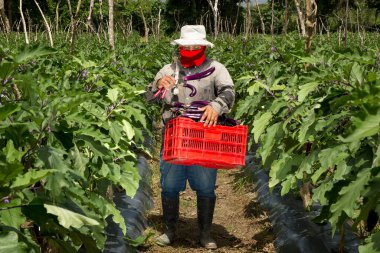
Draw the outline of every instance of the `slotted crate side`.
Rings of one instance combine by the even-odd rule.
[[[165,132],[164,148],[163,159],[173,164],[192,165],[200,165],[206,167],[219,169],[220,168],[234,168],[245,165],[245,157],[247,130],[246,126],[225,127],[227,126],[204,127],[202,123],[196,122],[186,118],[177,118],[168,122]]]

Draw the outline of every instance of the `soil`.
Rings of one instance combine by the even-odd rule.
[[[169,253],[173,252],[177,253],[204,252],[243,252],[247,253],[266,252],[270,253],[275,252],[274,239],[268,215],[265,210],[261,209],[257,200],[252,181],[240,170],[219,170],[218,175],[216,189],[217,200],[215,210],[212,230],[211,234],[218,244],[218,249],[214,250],[207,250],[201,247],[198,240],[198,234],[196,204],[196,194],[188,187],[180,196],[180,217],[178,227],[178,237],[172,245],[166,247],[162,247],[155,244],[155,238],[161,234],[164,230],[160,194],[158,161],[152,160],[151,165],[153,172],[152,184],[154,201],[154,207],[147,215],[149,227],[145,232],[153,234],[139,250],[140,252]]]

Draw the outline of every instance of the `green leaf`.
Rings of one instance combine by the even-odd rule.
[[[317,161],[319,151],[317,150],[315,151],[303,158],[298,170],[295,175],[297,179],[303,179],[304,175],[304,173],[311,174],[312,172],[312,168],[313,164]]]
[[[330,182],[325,182],[320,184],[317,188],[313,189],[312,200],[319,203],[324,206],[328,205],[329,201],[327,197],[325,196],[326,192],[328,192],[333,189],[333,185],[334,186],[332,181],[328,181]]]
[[[123,129],[127,136],[128,140],[132,140],[133,136],[134,138],[135,132],[132,126],[128,121],[124,120],[122,120],[123,125]]]
[[[63,150],[47,146],[43,146],[45,147],[40,148],[38,153],[38,157],[43,161],[47,169],[55,169],[61,171],[65,171],[69,168],[68,164],[64,161],[64,156],[68,154]]]
[[[368,183],[369,179],[371,175],[371,168],[366,168],[358,173],[356,180],[352,181],[349,185],[342,188],[339,193],[340,197],[336,202],[337,203],[332,204],[330,210],[332,214],[331,218],[329,219],[332,225],[333,229],[333,234],[335,233],[336,227],[338,223],[339,219],[343,211],[349,218],[355,218],[359,213],[355,211],[358,209],[358,202],[361,195],[365,189],[365,187]]]
[[[14,178],[18,176],[18,174],[22,172],[24,168],[24,166],[19,162],[13,163],[11,164],[7,163],[3,163],[0,159],[0,185],[2,185],[2,187],[7,186],[9,185]]]
[[[58,171],[54,169],[46,170],[36,170],[32,169],[34,170],[30,170],[24,174],[18,176],[15,180],[11,186],[11,188],[21,188],[29,186],[37,182],[48,175],[52,173],[53,173]]]
[[[0,121],[2,121],[7,118],[7,117],[20,110],[21,108],[19,104],[16,104],[8,103],[3,106],[0,107]]]
[[[26,46],[21,53],[17,55],[14,59],[15,62],[18,63],[22,63],[36,58],[39,57],[52,54],[56,52],[54,49],[44,46],[41,43],[40,45],[34,46]]]
[[[343,166],[342,162],[346,159],[349,155],[347,151],[348,147],[345,145],[341,145],[334,147],[325,149],[320,152],[318,156],[321,166],[313,175],[312,178],[313,183],[316,183],[320,176],[326,171],[330,168],[330,169],[334,169],[336,165],[340,165]]]
[[[312,82],[305,84],[301,86],[300,85],[300,90],[297,94],[298,96],[298,100],[301,102],[303,102],[310,92],[314,91],[318,86],[320,84],[317,82]]]
[[[272,152],[273,151],[272,149],[274,145],[279,138],[278,135],[281,135],[282,131],[281,124],[282,126],[282,122],[278,122],[267,128],[267,133],[264,135],[263,140],[263,145],[260,154],[261,155],[263,164],[265,164],[268,157]]]
[[[132,240],[133,239],[126,238],[126,241],[127,239],[129,245],[136,248],[143,245],[147,242],[149,238],[155,235],[155,233],[151,232],[150,232],[146,235],[142,235]]]
[[[354,128],[353,132],[346,138],[342,138],[340,139],[344,142],[351,142],[365,138],[379,133],[380,131],[380,110],[377,110],[377,112],[375,115],[371,114],[366,114],[365,118],[361,119],[362,118],[353,118],[353,122]]]
[[[272,188],[287,177],[291,172],[293,168],[298,167],[299,165],[302,161],[303,157],[297,155],[291,156],[287,153],[283,153],[280,158],[272,163],[269,174],[270,178],[269,183],[269,187]]]
[[[372,168],[376,167],[380,167],[380,145],[378,145],[377,150],[375,154],[375,157],[373,161]]]
[[[124,188],[125,190],[127,195],[133,198],[136,193],[139,186],[139,182],[141,178],[138,172],[137,168],[133,167],[133,163],[125,163],[122,167],[121,176],[120,183],[119,181],[120,186]]]
[[[86,167],[86,166],[89,161],[89,160],[84,154],[80,152],[77,146],[77,145],[74,146],[74,150],[72,153],[74,160],[74,168],[78,170],[80,175],[81,175],[83,178]]]
[[[366,242],[364,245],[360,245],[359,248],[359,252],[362,253],[379,253],[380,251],[380,231],[376,232],[378,233],[372,234],[367,240],[366,238]]]
[[[52,205],[47,204],[43,204],[46,209],[48,213],[52,214],[58,217],[59,224],[66,228],[70,228],[71,227],[79,229],[80,228],[85,225],[94,226],[100,225],[99,222],[91,218],[85,216],[78,213],[76,213],[67,209]]]
[[[286,194],[293,188],[296,186],[297,180],[293,175],[288,175],[281,185],[281,196],[285,195]]]
[[[356,82],[360,85],[362,85],[364,80],[363,75],[364,71],[363,70],[359,65],[359,64],[355,62],[352,67],[350,75],[351,81],[351,83],[355,83]]]
[[[273,116],[271,112],[266,112],[254,120],[253,127],[254,138],[256,143],[258,142],[260,136],[264,131],[266,127],[269,123]]]
[[[96,141],[93,137],[84,135],[79,135],[78,138],[79,139],[83,140],[91,149],[96,155],[101,157],[110,155],[110,151],[105,147],[104,147],[100,141]]]
[[[91,67],[96,67],[97,65],[96,63],[90,60],[83,60],[83,61],[80,59],[76,57],[73,57],[73,61],[79,63],[84,69],[93,68]]]
[[[346,162],[345,161],[341,161],[341,162],[337,164],[335,173],[334,174],[334,179],[335,181],[344,179],[344,176],[350,173],[351,171],[352,166],[348,166]]]
[[[114,104],[116,102],[118,97],[119,92],[120,91],[116,88],[112,89],[108,89],[107,96]]]
[[[19,229],[20,229],[21,224],[25,223],[26,217],[22,214],[21,209],[21,207],[9,207],[9,209],[5,209],[1,210],[0,213],[0,223],[4,224],[5,225]],[[11,204],[14,206],[19,206],[21,203],[20,199],[12,199],[12,200]],[[7,208],[7,206],[3,207]]]
[[[27,247],[26,243],[20,242],[18,240],[18,236],[16,232],[10,231],[4,235],[4,233],[0,233],[0,252],[9,253],[28,253],[32,251]]]
[[[15,149],[14,145],[12,140],[8,140],[6,147],[3,150],[3,151],[6,156],[6,158],[7,162],[11,163],[16,162],[14,161],[20,162],[22,157],[25,153],[26,152],[21,152]]]
[[[248,94],[251,96],[252,96],[256,93],[259,92],[260,88],[260,86],[258,82],[256,80],[247,90]]]
[[[111,138],[116,142],[114,143],[118,144],[122,136],[123,127],[118,123],[120,122],[110,122],[110,121],[108,122],[109,128],[110,133],[109,131]]]
[[[304,143],[306,140],[308,131],[313,124],[314,124],[315,120],[315,115],[314,110],[312,110],[306,115],[308,115],[301,126],[300,130],[299,131],[298,140],[300,143]]]
[[[53,199],[58,199],[59,196],[62,196],[64,193],[63,189],[70,187],[68,180],[66,179],[64,174],[60,171],[59,172],[48,175],[47,176],[46,178],[45,189],[50,191],[50,193]],[[68,179],[71,180],[71,179],[72,178]]]

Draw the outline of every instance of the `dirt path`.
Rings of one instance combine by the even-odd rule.
[[[197,235],[198,231],[197,224],[196,201],[196,195],[188,186],[186,191],[181,194],[180,199],[180,216],[178,232],[179,237],[170,247],[160,247],[154,243],[155,237],[161,234],[163,230],[162,214],[159,183],[158,165],[156,161],[151,164],[154,169],[153,183],[154,199],[155,206],[148,215],[148,221],[150,228],[146,231],[156,233],[148,241],[143,248],[139,249],[142,252],[166,253],[191,252],[243,252],[247,253],[264,252],[275,252],[271,227],[267,213],[260,208],[253,190],[253,185],[247,181],[242,172],[238,170],[219,170],[218,175],[216,192],[217,196],[217,201],[214,216],[213,228],[211,233],[219,247],[217,250],[206,250],[199,246]]]

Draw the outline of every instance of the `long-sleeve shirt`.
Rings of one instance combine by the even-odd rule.
[[[168,90],[163,100],[164,104],[163,116],[163,122],[165,123],[174,116],[173,115],[169,108],[176,102],[180,102],[185,104],[189,104],[194,101],[208,101],[214,110],[220,115],[224,113],[228,113],[231,109],[234,103],[235,99],[234,85],[231,77],[228,71],[223,64],[213,60],[206,59],[199,67],[183,68],[179,62],[176,64],[175,62],[165,65],[156,75],[153,81],[148,86],[146,90],[146,97],[148,101],[152,102],[160,100],[154,97],[154,93],[158,90],[157,83],[163,76],[170,75],[175,76],[177,66],[179,68],[178,85],[177,84],[178,92],[177,96],[173,94],[173,89]],[[202,79],[187,81],[187,83],[195,87],[197,92],[194,97],[190,97],[191,89],[184,87],[183,77],[206,71],[212,67],[215,67],[215,71],[210,75]]]

